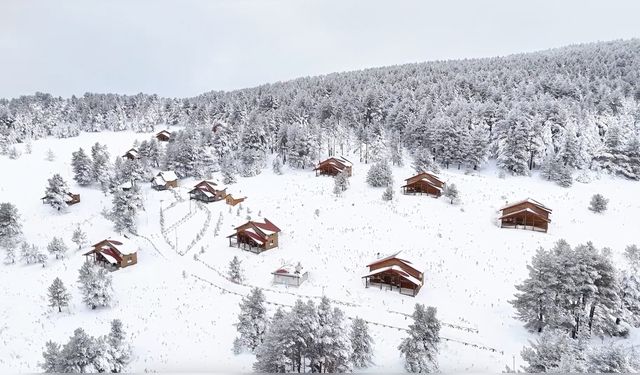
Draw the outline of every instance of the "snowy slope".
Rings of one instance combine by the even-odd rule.
[[[400,371],[403,364],[396,349],[410,320],[401,314],[411,314],[415,302],[436,306],[443,323],[443,344],[440,362],[442,371],[501,371],[515,357],[520,365],[519,352],[529,337],[508,302],[513,297],[514,285],[526,277],[526,264],[539,246],[548,247],[562,237],[572,244],[591,241],[598,247],[609,246],[617,258],[626,245],[639,241],[632,219],[640,215],[637,183],[605,176],[588,184],[577,183],[569,190],[535,177],[508,177],[501,180],[492,165],[474,175],[455,170],[442,171],[440,178],[459,187],[462,203],[450,206],[448,200],[398,194],[404,178],[411,177],[410,167],[394,168],[396,198],[391,202],[382,202],[382,189],[372,189],[365,184],[367,166],[356,162],[350,188],[339,198],[332,196],[333,179],[315,176],[314,172],[288,170],[280,177],[267,170],[254,178],[241,178],[227,190],[235,196],[248,196],[239,212],[220,201],[203,207],[189,200],[187,192],[197,180],[182,180],[175,193],[153,191],[148,183],[143,186],[146,210],[138,217],[140,237],[133,239],[141,248],[137,265],[113,273],[116,305],[111,308],[92,311],[82,304],[75,280],[83,258],[74,248],[63,261],[50,260],[46,268],[19,264],[0,267],[0,371],[35,372],[46,340],[64,341],[78,326],[97,336],[107,332],[111,318],[121,318],[132,337],[135,355],[130,371],[251,371],[251,355],[234,356],[231,352],[240,295],[246,294],[251,286],[263,286],[268,302],[291,306],[297,296],[330,296],[349,317],[359,316],[381,325],[371,325],[376,343],[376,365],[368,371]],[[81,188],[74,185],[70,166],[71,152],[81,146],[88,150],[95,141],[106,143],[112,156],[128,150],[135,139],[144,140],[149,134],[107,132],[60,140],[48,139],[33,142],[33,153],[14,161],[0,156],[0,168],[9,176],[0,182],[0,201],[11,201],[19,207],[27,240],[44,248],[53,235],[62,236],[69,247],[73,229],[80,224],[93,244],[111,233],[111,224],[99,213],[112,204],[97,187]],[[425,272],[425,285],[416,298],[374,288],[366,289],[361,278],[370,259],[399,250]],[[549,234],[498,227],[496,210],[506,203],[528,197],[536,199],[553,209]],[[227,235],[246,220],[246,216],[268,218],[281,228],[280,247],[258,255],[228,247]],[[83,200],[61,215],[40,202],[47,178],[59,171]],[[309,273],[309,279],[298,289],[272,286],[270,273],[283,264],[294,264],[300,261]],[[46,288],[57,275],[73,291],[73,307],[61,315],[46,307]],[[248,285],[233,285],[221,276],[234,254],[242,260]],[[595,215],[586,208],[594,192],[610,198],[609,210],[603,215]],[[159,215],[161,205],[164,210],[166,235],[162,236]],[[223,218],[220,234],[214,238],[214,228],[221,213]],[[44,160],[49,147],[58,157],[52,162]],[[640,342],[640,332],[633,332],[631,340]],[[199,232],[205,235],[190,247]]]

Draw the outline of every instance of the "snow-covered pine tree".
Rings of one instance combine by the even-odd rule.
[[[334,178],[334,193],[336,193],[336,191],[342,192],[347,190],[349,186],[349,178],[346,172],[344,171],[339,172]]]
[[[5,248],[5,254],[4,263],[8,265],[9,264],[15,264],[15,260],[16,256],[15,252],[16,250],[14,246],[15,245],[11,245]]]
[[[385,201],[389,201],[393,200],[394,194],[394,190],[391,184],[390,186],[389,184],[383,193],[382,198]]]
[[[74,179],[79,185],[84,186],[90,185],[94,180],[93,166],[93,162],[89,156],[85,152],[83,148],[79,148],[79,150],[72,153],[72,166],[74,173]]]
[[[237,182],[236,175],[237,171],[237,167],[235,159],[232,155],[225,155],[221,161],[220,165],[223,182],[225,184],[231,184]]]
[[[47,249],[50,254],[54,255],[56,259],[60,259],[65,257],[65,253],[66,253],[68,249],[62,238],[54,237],[53,238],[49,244],[47,245]]]
[[[282,373],[295,371],[294,365],[291,359],[293,343],[289,339],[289,333],[292,329],[290,315],[278,307],[265,334],[263,343],[258,346],[255,352],[256,356],[256,361],[253,365],[254,371],[261,373]],[[239,338],[235,339],[243,341]]]
[[[482,128],[478,126],[470,132],[470,141],[467,149],[465,153],[466,155],[465,159],[467,164],[473,167],[474,170],[476,170],[485,163],[487,157],[487,153],[489,141],[487,135],[486,131]]]
[[[68,292],[61,279],[56,277],[51,285],[48,289],[49,307],[57,307],[59,312],[61,312],[63,307],[68,307],[70,302],[71,296]]]
[[[60,345],[52,341],[47,341],[45,345],[45,351],[42,353],[44,361],[38,365],[43,369],[44,373],[62,373],[61,364],[61,354]]]
[[[629,349],[617,344],[612,343],[598,347],[593,346],[586,356],[587,372],[592,373],[636,373],[640,371],[640,363],[638,363],[638,354],[633,348]]]
[[[87,260],[80,269],[78,281],[81,292],[83,296],[83,302],[89,307],[95,309],[98,307],[109,307],[113,298],[112,282],[112,278],[108,271],[103,267],[95,264]]]
[[[59,174],[54,174],[48,181],[48,185],[45,190],[45,196],[46,202],[58,211],[63,210],[67,208],[67,196],[69,189],[66,182],[64,180]]]
[[[106,145],[102,145],[97,142],[92,146],[91,153],[91,157],[93,161],[92,167],[93,181],[99,183],[103,191],[107,192],[112,178],[111,174],[110,161],[109,163],[110,157]]]
[[[570,338],[567,333],[560,330],[545,330],[538,337],[535,342],[530,342],[530,347],[524,347],[520,355],[528,365],[523,366],[523,370],[528,373],[559,372],[563,362],[566,363],[573,359],[580,358],[576,344],[573,339]]]
[[[429,307],[425,308],[423,304],[416,304],[413,316],[413,323],[409,327],[409,336],[403,339],[398,348],[405,359],[405,369],[409,372],[415,373],[420,372],[432,373],[438,370],[437,356],[439,352],[440,334],[440,329],[441,325],[436,316],[437,310],[433,307]]]
[[[244,279],[241,264],[242,263],[237,257],[235,255],[229,264],[228,276],[229,280],[237,284],[238,284],[242,283]]]
[[[384,187],[392,185],[393,181],[392,171],[390,165],[386,160],[382,160],[372,165],[369,169],[367,176],[367,181],[370,186],[375,187]]]
[[[498,158],[498,165],[503,169],[510,172],[515,175],[527,175],[529,172],[529,166],[531,152],[529,152],[530,144],[529,136],[531,129],[531,125],[529,120],[525,114],[519,109],[514,109],[509,114],[505,120],[500,123],[503,130],[501,152]]]
[[[416,173],[427,172],[439,173],[439,168],[428,148],[424,147],[419,147],[414,150],[412,155],[413,159],[412,167]]]
[[[22,235],[22,226],[20,222],[20,215],[15,205],[11,203],[6,202],[4,203],[0,203],[0,247],[8,248],[16,246]]]
[[[606,211],[607,209],[608,201],[610,201],[600,194],[594,194],[591,199],[589,209],[594,212],[597,213],[602,213]]]
[[[69,339],[68,343],[64,345],[59,355],[60,361],[59,373],[82,373],[91,372],[95,369],[92,368],[96,357],[96,340],[85,332],[82,328],[78,328],[74,332],[73,336]]]
[[[355,368],[365,368],[372,364],[373,352],[373,346],[374,342],[372,337],[369,335],[368,325],[364,319],[357,317],[353,319],[350,334],[351,351],[350,360]]]
[[[126,334],[123,328],[122,322],[118,319],[114,319],[111,323],[111,329],[105,340],[107,347],[106,352],[108,361],[107,362],[108,366],[107,370],[112,373],[121,373],[126,371],[127,367],[131,360],[131,354],[132,350],[130,345],[126,339]]]
[[[9,158],[13,160],[20,158],[21,154],[15,146],[13,146],[9,149],[8,156]]]
[[[389,152],[392,165],[402,167],[404,164],[403,148],[402,146],[401,135],[396,132],[392,134],[389,145]]]
[[[623,254],[625,259],[628,263],[632,270],[640,273],[640,248],[636,245],[630,245],[625,248],[624,254]]]
[[[137,228],[137,224],[136,222],[138,210],[143,209],[143,202],[139,187],[135,182],[127,192],[120,189],[116,190],[113,195],[111,217],[114,223],[114,229],[120,233],[126,230],[135,233]]]
[[[50,149],[48,149],[47,154],[45,159],[51,162],[55,160],[56,156],[52,150]]]
[[[242,176],[247,177],[254,176],[260,173],[266,164],[266,149],[264,128],[262,126],[259,121],[250,121],[245,124],[242,134],[241,141],[242,148],[239,153],[241,165],[241,169],[240,172]]]
[[[460,195],[456,185],[453,183],[445,185],[444,194],[446,197],[450,199],[451,204],[452,204],[459,199],[459,195]]]
[[[283,173],[283,167],[282,162],[280,158],[280,156],[276,156],[274,159],[272,164],[273,172],[278,175],[282,175]]]
[[[86,233],[79,227],[81,226],[77,226],[73,233],[72,238],[72,242],[73,242],[78,246],[78,250],[80,250],[83,246],[83,245],[87,243],[87,238]]]
[[[311,363],[312,371],[321,373],[325,372],[334,373],[341,373],[349,370],[349,362],[350,346],[348,338],[343,327],[344,314],[340,309],[336,308],[332,309],[329,299],[324,295],[321,301],[317,308],[317,327],[316,332],[312,339],[312,344],[311,351],[313,354],[311,358]]]
[[[48,259],[48,256],[44,253],[35,245],[31,245],[32,250],[30,251],[33,255],[34,259],[34,261],[42,265],[42,267],[45,267]]]
[[[264,305],[265,301],[264,295],[261,289],[257,288],[253,288],[248,296],[244,297],[240,304],[240,311],[236,325],[240,338],[243,342],[251,351],[255,351],[258,346],[263,342],[268,323],[268,318],[266,314],[266,309]]]
[[[558,162],[554,163],[555,169],[554,173],[555,177],[555,181],[562,187],[570,187],[573,182],[572,173],[572,169],[570,166],[562,164],[562,163],[559,159]]]

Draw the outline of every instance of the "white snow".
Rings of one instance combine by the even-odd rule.
[[[88,149],[97,141],[107,144],[112,157],[136,140],[149,139],[155,133],[105,132],[64,139],[42,139],[33,142],[33,154],[24,153],[16,161],[0,155],[0,169],[21,177],[0,180],[0,201],[15,202],[22,217],[26,239],[44,249],[53,235],[62,236],[71,249],[64,260],[50,259],[46,268],[19,263],[0,267],[0,372],[37,372],[46,340],[65,341],[78,326],[95,336],[108,332],[110,319],[120,318],[131,337],[135,355],[128,371],[197,372],[250,372],[254,358],[249,354],[234,356],[231,351],[240,298],[254,286],[263,287],[267,302],[292,305],[298,296],[329,296],[348,317],[359,316],[378,325],[370,325],[375,342],[375,364],[369,372],[402,372],[402,361],[396,349],[405,333],[397,328],[407,328],[415,302],[437,307],[443,323],[440,367],[443,372],[499,372],[516,357],[516,366],[521,366],[520,351],[533,336],[526,332],[510,304],[517,284],[527,276],[526,265],[539,247],[549,247],[561,237],[573,245],[591,241],[598,247],[610,247],[617,263],[626,245],[638,242],[636,217],[640,217],[639,183],[603,176],[588,184],[576,183],[568,190],[536,177],[500,177],[493,165],[469,174],[453,169],[441,171],[442,179],[459,187],[462,203],[453,206],[445,199],[400,194],[400,184],[393,185],[397,193],[393,202],[382,202],[381,191],[365,184],[367,166],[356,162],[349,189],[339,197],[333,196],[333,178],[317,177],[310,169],[302,171],[287,169],[281,177],[268,170],[256,177],[239,179],[232,187],[236,194],[250,196],[240,215],[222,201],[203,205],[188,199],[188,190],[199,181],[190,178],[175,192],[186,199],[174,205],[175,197],[142,186],[145,208],[138,216],[139,236],[126,240],[138,248],[138,264],[112,272],[116,303],[111,308],[92,310],[83,305],[76,280],[87,248],[76,251],[70,241],[74,229],[80,224],[92,245],[109,236],[113,226],[100,212],[111,207],[111,199],[96,186],[80,187],[72,181],[71,152],[81,147]],[[399,251],[424,271],[424,284],[416,298],[374,287],[365,288],[361,275],[367,272],[366,262],[377,254]],[[534,196],[552,206],[554,219],[547,233],[500,228],[495,212],[506,202],[525,196]],[[281,228],[279,247],[256,255],[230,246],[226,234],[247,216],[246,207],[269,218]],[[52,173],[60,173],[83,201],[63,213],[55,212],[39,200]],[[289,259],[301,259],[313,272],[299,289],[272,289],[272,272]],[[73,295],[69,310],[59,314],[46,306],[46,288],[59,276]],[[233,284],[222,277],[234,255],[242,261],[247,285]],[[592,193],[598,192],[610,199],[608,211],[597,215],[587,209]],[[166,235],[160,233],[159,214],[161,205],[164,209]],[[411,175],[410,166],[392,169],[395,176]],[[633,330],[627,345],[640,344],[640,332]],[[223,218],[219,236],[214,236],[215,222],[221,213]],[[45,161],[48,148],[57,154],[56,161]],[[271,314],[276,307],[268,304]]]

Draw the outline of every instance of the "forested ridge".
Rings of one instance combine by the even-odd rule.
[[[514,174],[524,175],[535,169],[542,169],[550,179],[560,179],[576,170],[603,169],[634,179],[640,179],[640,39],[569,46],[552,50],[501,57],[409,64],[303,78],[228,92],[214,91],[190,98],[165,98],[148,94],[127,95],[87,93],[81,97],[61,98],[42,93],[13,99],[0,99],[0,143],[3,152],[8,152],[10,145],[46,136],[65,137],[76,136],[80,131],[125,130],[150,131],[166,124],[185,126],[185,132],[176,138],[175,152],[197,158],[204,154],[206,163],[220,166],[224,156],[233,156],[239,174],[252,175],[264,169],[268,153],[279,153],[281,161],[293,167],[307,167],[323,155],[337,153],[359,156],[365,163],[387,158],[400,163],[403,148],[414,154],[430,154],[440,166],[451,168],[478,168],[489,158],[496,159],[501,168]],[[199,174],[185,170],[181,174]]]

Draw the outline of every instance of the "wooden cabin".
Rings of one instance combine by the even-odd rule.
[[[156,190],[165,190],[171,188],[177,188],[178,184],[178,178],[173,171],[160,171],[151,181],[152,187]]]
[[[76,204],[80,202],[80,196],[81,195],[68,192],[64,194],[64,200],[68,207],[69,206]],[[43,204],[49,204],[51,200],[51,197],[47,196],[46,196],[42,198]]]
[[[389,290],[398,289],[399,293],[407,295],[416,296],[423,284],[423,273],[419,270],[409,261],[399,257],[400,251],[384,258],[378,259],[367,265],[369,271],[366,275],[362,276],[365,280],[366,287],[377,285],[382,289],[383,285],[387,285]]]
[[[281,230],[266,218],[262,222],[254,221],[250,221],[240,226],[235,228],[236,232],[228,236],[229,240],[229,244],[232,248],[234,246],[257,253],[274,248],[278,246],[278,235]]]
[[[405,180],[406,182],[404,186],[402,186],[402,192],[405,194],[425,194],[440,198],[443,192],[445,184],[441,179],[431,172],[422,172]]]
[[[128,244],[120,240],[106,239],[93,245],[93,249],[83,255],[97,263],[102,263],[110,266],[114,268],[124,268],[133,265],[137,263],[137,250],[133,248]]]
[[[275,284],[279,284],[289,286],[300,286],[303,282],[307,280],[308,276],[308,272],[305,271],[299,261],[296,266],[284,265],[271,273],[274,277],[273,282]]]
[[[527,199],[514,203],[508,205],[500,209],[502,213],[499,219],[501,222],[501,228],[513,228],[537,230],[540,231],[547,232],[548,226],[551,221],[549,217],[552,211],[552,210],[541,203],[528,197]]]
[[[319,163],[314,169],[316,176],[325,175],[334,176],[343,171],[346,171],[347,176],[351,177],[352,173],[352,168],[353,164],[345,158],[341,157],[331,157]]]
[[[139,158],[139,153],[137,149],[133,148],[132,148],[126,152],[122,157],[130,160],[134,160]]]
[[[227,194],[225,198],[226,204],[227,204],[231,206],[235,206],[240,203],[247,199],[245,198],[247,197],[235,198],[230,194]]]
[[[167,130],[162,130],[155,135],[156,139],[161,142],[167,142],[169,141],[171,137],[171,133]]]
[[[201,201],[207,203],[218,201],[226,198],[227,194],[226,191],[226,187],[219,184],[213,181],[209,180],[204,180],[199,183],[189,192],[190,198],[196,200]]]

